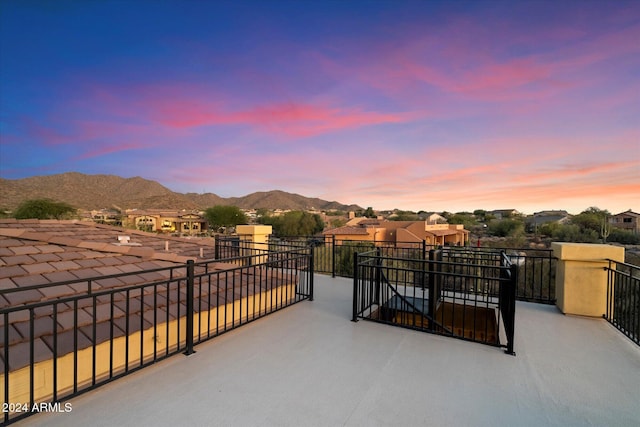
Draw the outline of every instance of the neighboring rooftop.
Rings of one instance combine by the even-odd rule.
[[[428,425],[481,426],[511,425],[524,426],[566,426],[570,425],[635,426],[640,424],[638,397],[640,378],[640,349],[605,320],[563,315],[553,306],[518,302],[516,313],[516,358],[492,347],[366,321],[351,323],[352,280],[315,275],[315,301],[300,303],[196,347],[196,353],[188,357],[179,355],[71,400],[73,410],[68,413],[41,413],[19,422],[21,426],[151,425],[308,426]]]

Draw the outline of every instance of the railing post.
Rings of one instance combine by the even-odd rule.
[[[357,316],[357,309],[358,287],[359,276],[358,271],[358,254],[356,251],[354,254],[354,262],[353,285],[353,296],[352,315],[352,319],[353,323],[358,321]]]
[[[332,250],[331,249],[332,257],[332,268],[331,266],[332,274],[332,278],[336,278],[336,242],[335,235],[332,235],[332,246],[331,244]]]
[[[214,239],[214,259],[220,259],[219,253],[220,251],[219,245],[220,247],[220,241],[219,236],[215,236]]]
[[[426,260],[427,258],[427,252],[426,247],[427,247],[425,238],[424,240],[423,238],[422,243],[422,260]]]
[[[428,304],[429,302],[428,315],[433,319],[435,319],[438,301],[440,296],[441,282],[442,277],[441,274],[436,274],[441,271],[442,251],[433,249],[429,251],[428,276]],[[429,322],[429,328],[433,330],[434,322]]]
[[[315,255],[314,246],[310,244],[310,256],[309,265],[310,263],[308,275],[309,273],[309,301],[313,301],[314,297],[314,259]]]
[[[186,268],[187,268],[186,311],[186,349],[184,353],[186,355],[190,355],[196,352],[193,350],[194,342],[193,334],[194,332],[194,260],[188,260]]]
[[[509,267],[510,269],[511,281],[507,284],[509,291],[508,289],[507,295],[509,295],[507,303],[508,305],[508,322],[505,321],[505,332],[507,336],[507,348],[506,353],[515,356],[514,347],[515,318],[516,302],[516,291],[518,280],[518,266],[514,264]]]
[[[375,287],[373,299],[372,304],[380,304],[381,299],[380,294],[381,296],[381,266],[382,268],[381,248],[376,246],[376,251],[375,274]],[[353,267],[357,268],[357,264]],[[355,269],[354,272],[355,275]]]

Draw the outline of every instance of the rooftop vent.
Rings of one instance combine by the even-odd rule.
[[[121,246],[141,246],[141,243],[136,243],[130,242],[130,236],[126,236],[122,235],[117,237],[118,241],[119,242],[114,244],[116,245]]]

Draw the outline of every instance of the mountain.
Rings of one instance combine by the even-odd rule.
[[[318,198],[310,198],[278,190],[254,193],[241,197],[224,198],[212,193],[199,194],[195,193],[175,193],[157,182],[139,177],[127,178],[111,175],[88,175],[75,172],[54,175],[38,176],[16,180],[0,179],[0,209],[14,209],[25,200],[40,198],[47,198],[68,203],[74,207],[87,210],[107,208],[127,209],[131,208],[146,209],[153,208],[176,209],[204,209],[217,205],[233,205],[245,209],[254,209],[258,208],[304,210],[313,208],[323,210],[357,210],[362,208],[356,205],[346,205],[333,201],[329,202]]]

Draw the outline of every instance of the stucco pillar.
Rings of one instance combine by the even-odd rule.
[[[272,225],[236,225],[236,231],[242,242],[245,242],[242,247],[251,249],[244,255],[251,255],[256,254],[256,250],[261,250],[265,251],[268,250],[268,236],[272,234]]]
[[[551,246],[555,255],[558,259],[556,274],[556,304],[562,313],[598,317],[602,317],[606,312],[607,274],[603,267],[608,266],[607,258],[619,262],[624,262],[624,248],[615,246],[600,244],[570,243],[558,243],[554,242]]]

